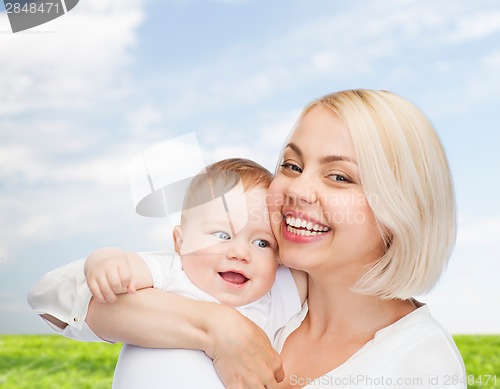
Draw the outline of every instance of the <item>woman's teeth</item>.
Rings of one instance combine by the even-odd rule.
[[[309,236],[313,236],[321,234],[329,231],[330,229],[328,227],[312,223],[312,222],[298,218],[293,217],[289,216],[285,219],[287,230],[290,232],[298,235]]]

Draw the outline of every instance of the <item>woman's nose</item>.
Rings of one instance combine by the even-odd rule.
[[[291,181],[286,189],[285,196],[293,203],[289,205],[297,205],[295,206],[311,204],[315,203],[318,199],[317,193],[315,188],[315,184],[313,178],[303,174]]]

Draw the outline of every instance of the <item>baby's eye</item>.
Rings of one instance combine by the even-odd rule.
[[[260,239],[256,239],[251,243],[261,248],[264,248],[272,246],[270,244],[267,240]]]
[[[228,233],[221,231],[217,231],[219,232],[214,232],[213,235],[219,239],[224,240],[230,240],[231,238],[231,237]]]

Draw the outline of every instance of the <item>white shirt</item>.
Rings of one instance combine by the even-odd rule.
[[[463,361],[450,335],[431,315],[426,306],[421,307],[389,326],[378,331],[376,336],[340,366],[314,381],[307,377],[290,376],[291,384],[307,384],[306,389],[335,387],[370,388],[437,388],[460,389],[466,388],[464,381],[466,377]],[[47,313],[69,324],[64,331],[54,328],[62,334],[78,340],[101,341],[88,327],[84,321],[90,296],[83,273],[83,260],[55,270],[44,276],[30,291],[29,301],[35,313],[40,314]],[[202,351],[186,350],[175,350],[178,360],[196,363],[196,369],[189,369],[187,373],[193,381],[191,386],[176,385],[166,386],[161,384],[174,366],[164,362],[168,360],[168,350],[145,349],[124,344],[115,378],[115,388],[185,388],[194,387],[207,389],[205,377],[209,380],[214,379],[214,371],[212,363]],[[300,324],[306,315],[308,308],[305,303],[302,311],[288,322],[277,334],[274,343],[275,348],[280,352],[286,339]],[[296,293],[293,282],[289,277],[281,289],[288,293]],[[150,268],[155,275],[162,273],[149,261]],[[155,286],[160,284],[162,277],[153,276]],[[122,372],[127,365],[131,377]],[[222,389],[222,383],[215,383]],[[135,384],[127,386],[127,381]],[[148,255],[143,255],[147,262]],[[142,380],[139,385],[135,380]]]
[[[68,324],[66,328],[62,330],[46,321],[55,331],[64,336],[77,340],[91,342],[103,342],[103,340],[95,335],[90,329],[85,321],[87,314],[89,303],[92,295],[88,287],[84,273],[84,267],[85,259],[81,259],[61,267],[57,268],[43,276],[30,290],[28,296],[28,302],[37,315],[48,314]]]
[[[212,361],[204,352],[196,350],[164,349],[151,349],[127,345],[123,345],[115,371],[113,389],[156,388],[196,388],[219,389],[225,388],[214,370]],[[30,290],[28,300],[35,313],[42,314],[47,313],[67,323],[67,327],[63,330],[51,325],[60,334],[73,339],[85,341],[104,341],[93,333],[84,320],[86,316],[91,296],[83,272],[84,260],[79,260],[48,273]],[[284,267],[278,267],[275,282],[270,292],[255,302],[235,308],[263,329],[270,339],[274,339],[275,332],[301,311],[300,298],[290,270]],[[170,252],[139,253],[149,268],[153,277],[154,287],[199,300],[218,302],[217,300],[192,284],[182,269],[180,258],[176,253]]]
[[[426,305],[422,305],[417,309],[394,323],[376,332],[375,336],[345,362],[325,375],[314,380],[308,377],[299,377],[292,374],[289,381],[293,385],[301,385],[308,389],[319,388],[397,388],[433,388],[463,389],[467,387],[465,369],[462,358],[451,336],[431,315]],[[277,333],[274,343],[275,349],[280,353],[287,338],[301,323],[309,310],[306,302],[301,313],[295,317],[283,328]]]

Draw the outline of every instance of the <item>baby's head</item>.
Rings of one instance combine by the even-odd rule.
[[[245,159],[226,159],[210,165],[192,180],[185,196],[180,225],[174,228],[173,236],[176,250],[181,256],[184,271],[193,284],[224,304],[232,306],[241,306],[257,300],[270,290],[274,282],[277,265],[277,245],[271,230],[266,201],[267,190],[274,176],[269,171],[255,162]]]

